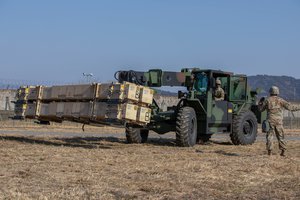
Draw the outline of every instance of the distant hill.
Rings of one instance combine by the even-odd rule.
[[[279,76],[261,75],[257,75],[255,76],[249,76],[248,80],[249,80],[250,87],[254,89],[259,88],[263,89],[262,94],[261,92],[260,96],[267,96],[268,94],[269,88],[274,85],[275,86],[279,87],[280,91],[280,96],[288,100],[300,100],[300,79],[296,79],[292,77],[286,76]]]

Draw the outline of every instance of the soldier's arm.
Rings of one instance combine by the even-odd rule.
[[[225,96],[225,93],[223,89],[221,91],[221,95],[220,99],[223,100],[224,100]]]
[[[300,110],[300,105],[298,104],[299,105],[293,104],[292,104],[282,99],[282,101],[281,102],[283,107],[287,110],[292,111],[296,111]]]
[[[215,94],[214,99],[216,101],[218,101],[222,100],[220,96],[216,95]]]

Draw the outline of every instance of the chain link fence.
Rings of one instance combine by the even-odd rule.
[[[284,128],[289,129],[300,129],[300,118],[286,118],[283,120]]]
[[[284,124],[284,128],[291,129],[300,129],[300,111],[293,112],[285,110],[283,113],[284,118],[283,123]]]

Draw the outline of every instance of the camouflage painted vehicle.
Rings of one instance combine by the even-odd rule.
[[[157,69],[149,70],[148,72],[126,71],[120,71],[115,74],[115,78],[120,82],[126,81],[140,85],[152,87],[173,86],[184,86],[187,90],[178,92],[178,97],[180,100],[177,106],[169,107],[167,111],[162,112],[154,100],[152,107],[152,111],[151,122],[145,127],[141,127],[131,124],[126,124],[126,136],[129,143],[142,143],[147,141],[149,130],[153,130],[159,134],[163,134],[172,131],[176,132],[176,141],[179,146],[188,147],[194,146],[198,142],[206,142],[211,138],[212,134],[219,133],[229,133],[233,144],[238,145],[248,145],[255,142],[257,134],[258,123],[262,122],[264,113],[258,112],[256,101],[257,91],[251,91],[247,81],[247,76],[243,75],[237,75],[227,72],[215,70],[206,70],[195,68],[191,69],[182,69],[181,72],[167,72]],[[221,86],[225,92],[225,99],[221,101],[216,101],[213,96],[216,85],[216,80],[221,80],[222,84]]]

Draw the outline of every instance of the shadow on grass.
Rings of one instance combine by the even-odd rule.
[[[149,139],[148,139],[147,143],[150,144],[161,146],[177,146],[176,144],[176,140],[171,138],[151,138]],[[199,146],[206,145],[215,145],[228,146],[226,145],[230,146],[234,145],[229,141],[224,141],[210,140],[210,141],[198,143],[195,145],[201,145]]]
[[[110,149],[112,148],[112,144],[107,143],[107,144],[100,143],[103,142],[109,142],[114,143],[127,144],[127,142],[117,137],[113,137],[109,136],[105,137],[64,137],[42,138],[35,137],[29,136],[31,137],[17,136],[0,136],[0,140],[7,140],[20,142],[25,143],[33,144],[37,144],[53,146],[61,146],[78,148],[95,149],[99,148],[100,149]],[[167,138],[149,138],[147,142],[148,143],[140,144],[142,145],[146,145],[146,144],[158,146],[176,146],[175,140]]]
[[[233,146],[233,145],[234,144],[229,141],[218,141],[214,140],[209,142],[211,142],[211,143],[220,145],[224,145]]]
[[[176,146],[176,141],[174,139],[170,138],[149,138],[146,144],[148,144],[158,146]]]
[[[215,152],[215,153],[227,156],[241,156],[239,154],[233,153],[229,153],[222,150],[218,150],[216,151]]]
[[[61,146],[78,148],[95,149],[99,148],[100,149],[112,149],[111,145],[107,144],[102,144],[99,142],[104,141],[112,142],[125,143],[114,137],[83,137],[63,138],[52,138],[48,140],[46,139],[29,137],[15,136],[0,136],[0,140],[6,140],[15,141],[32,144],[39,144],[53,146]]]
[[[99,148],[100,149],[112,149],[113,145],[108,143],[106,145],[100,142],[108,142],[115,143],[126,144],[127,142],[117,137],[113,137],[109,136],[105,137],[56,137],[47,139],[45,138],[41,138],[18,136],[0,136],[0,140],[8,140],[15,141],[32,144],[39,144],[53,146],[62,146],[78,148],[95,149]],[[177,147],[175,139],[171,138],[149,138],[147,142],[140,145],[145,145],[164,146]],[[234,145],[230,142],[216,141],[209,141],[208,143],[202,144],[196,144],[199,145],[211,145],[215,144],[222,145]]]

